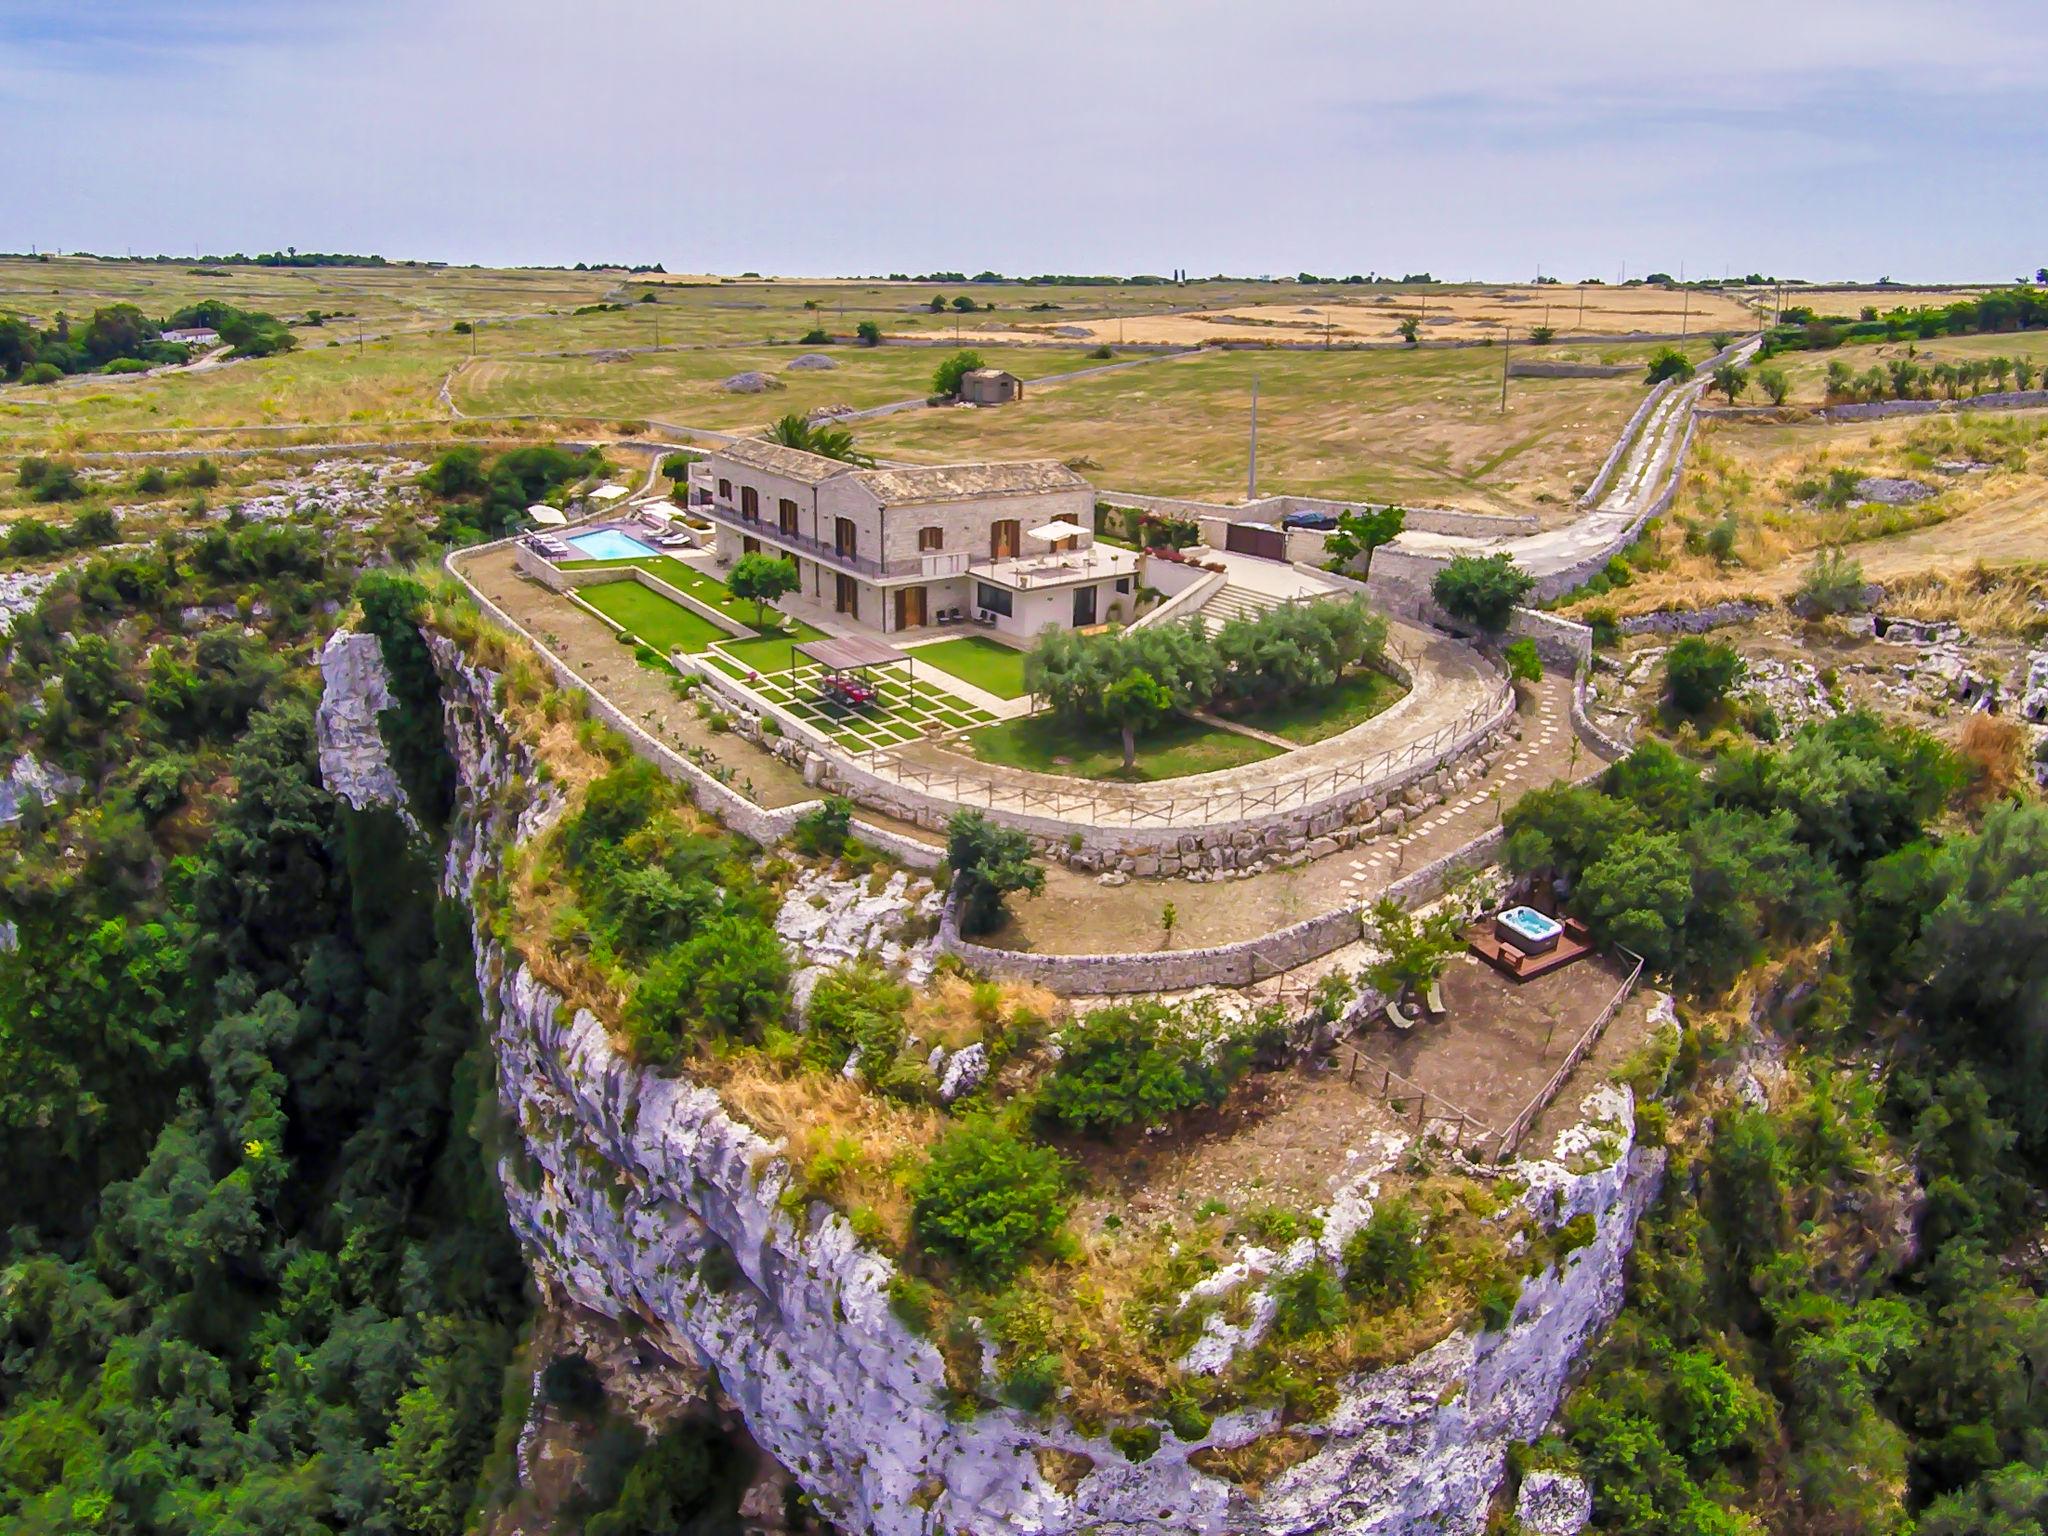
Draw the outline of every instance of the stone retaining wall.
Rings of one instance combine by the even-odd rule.
[[[1644,369],[1640,363],[1602,364],[1511,360],[1506,368],[1509,378],[1576,379],[1608,379],[1639,373]]]
[[[1620,619],[1617,626],[1622,634],[1699,634],[1728,624],[1745,623],[1771,611],[1771,605],[1762,602],[1730,601],[1695,609],[1667,609]]]
[[[591,714],[624,735],[635,750],[672,781],[685,785],[697,807],[729,828],[767,847],[785,841],[796,822],[823,802],[819,799],[779,808],[762,808],[653,736],[610,704],[563,660],[469,582],[459,567],[459,559],[516,542],[504,540],[449,553],[443,567],[462,584],[470,597],[493,622],[524,641],[563,687],[574,689],[586,698]],[[913,868],[933,870],[943,861],[943,850],[867,821],[855,819],[855,836]],[[738,726],[759,735],[759,722],[749,714]],[[615,631],[621,627],[592,608],[591,612]]]
[[[1378,510],[1381,505],[1293,495],[1275,495],[1236,505],[1100,489],[1096,498],[1102,503],[1202,522],[1211,548],[1223,549],[1223,530],[1232,522],[1252,522],[1279,525],[1285,516],[1305,512],[1345,513]],[[1468,512],[1459,509],[1405,506],[1406,526],[1420,531],[1478,537],[1510,537],[1537,531],[1541,520],[1533,514],[1501,514]]]
[[[1973,410],[2016,410],[2048,407],[2048,390],[1994,392],[1954,401],[1940,400],[1902,400],[1842,404],[1824,407],[1813,413],[1816,419],[1830,422],[1859,421]]]
[[[1178,990],[1202,986],[1246,987],[1363,939],[1362,912],[1349,907],[1326,913],[1258,938],[1219,946],[1128,954],[1062,955],[1006,950],[980,944],[959,935],[955,905],[949,900],[940,928],[938,945],[971,967],[991,975],[1040,984],[1061,995],[1089,995]],[[1504,839],[1498,826],[1472,842],[1412,872],[1382,894],[1410,908],[1438,896],[1456,876],[1496,861]]]

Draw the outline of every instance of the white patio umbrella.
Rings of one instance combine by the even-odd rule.
[[[1051,542],[1084,536],[1087,530],[1070,521],[1064,520],[1056,520],[1029,531],[1029,536],[1035,539]]]
[[[528,509],[528,514],[537,524],[550,527],[566,526],[567,518],[562,511],[544,504],[533,504]]]

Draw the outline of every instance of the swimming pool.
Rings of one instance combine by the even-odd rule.
[[[614,528],[604,528],[592,532],[571,536],[566,541],[585,558],[601,560],[637,559],[657,556],[659,551]]]
[[[1555,946],[1562,934],[1562,928],[1555,920],[1529,906],[1515,906],[1499,912],[1495,919],[1497,937],[1514,944],[1526,953],[1537,954],[1546,952]]]

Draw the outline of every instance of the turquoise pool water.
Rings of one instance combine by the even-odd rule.
[[[1562,934],[1561,926],[1551,918],[1529,907],[1517,906],[1498,913],[1498,923],[1524,938],[1536,942],[1555,939]]]
[[[657,556],[659,551],[616,529],[608,528],[569,537],[567,542],[585,558],[601,560],[636,559]]]

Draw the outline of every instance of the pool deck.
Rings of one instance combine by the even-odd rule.
[[[1527,980],[1555,972],[1595,952],[1590,939],[1570,921],[1553,948],[1540,954],[1531,954],[1501,940],[1495,932],[1493,920],[1489,917],[1467,931],[1465,937],[1468,948],[1487,964],[1512,979]]]

